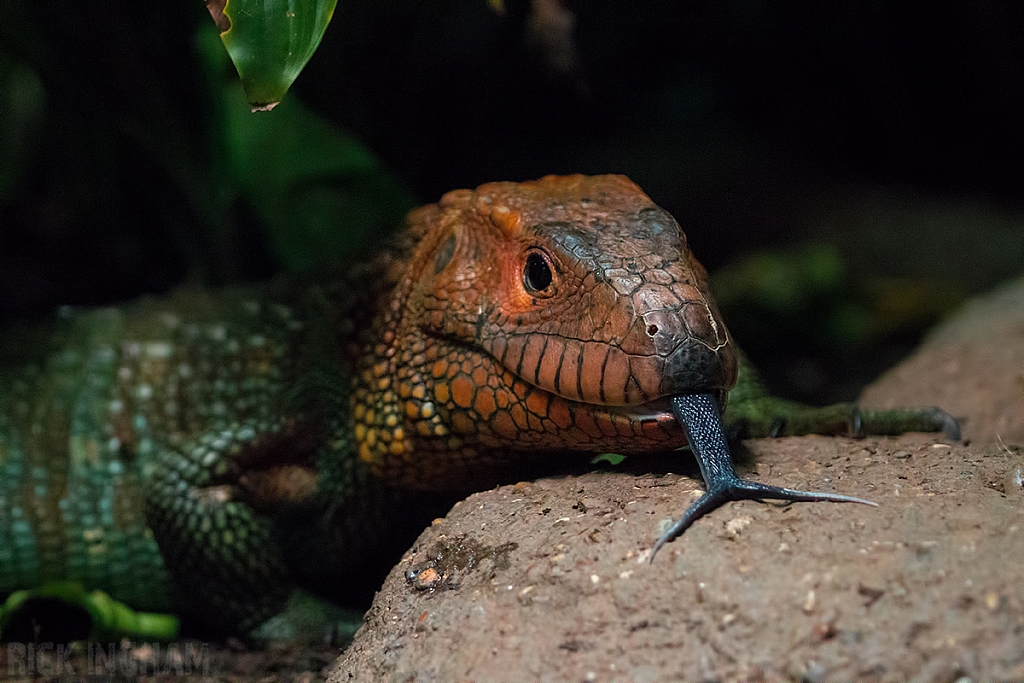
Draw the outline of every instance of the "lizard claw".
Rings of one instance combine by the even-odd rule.
[[[941,421],[943,434],[946,438],[957,443],[961,440],[961,436],[960,421],[945,411],[938,408],[932,409],[937,413],[936,418]]]
[[[895,435],[910,431],[935,432],[941,431],[948,440],[956,442],[961,440],[960,421],[947,412],[937,407],[923,408],[876,410],[860,410],[864,435]]]

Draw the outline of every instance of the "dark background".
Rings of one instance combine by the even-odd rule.
[[[563,2],[575,24],[545,21],[537,3],[509,0],[499,13],[484,1],[342,0],[318,52],[277,111],[248,117],[286,117],[295,108],[342,140],[364,144],[377,161],[347,171],[329,167],[297,177],[294,167],[317,137],[275,150],[244,142],[249,119],[233,95],[236,78],[210,41],[212,22],[200,1],[74,3],[0,1],[0,323],[48,316],[57,305],[112,303],[190,282],[216,286],[315,266],[305,254],[366,248],[413,203],[435,200],[446,190],[502,179],[527,179],[554,172],[625,172],[680,220],[701,260],[717,276],[730,327],[779,391],[817,401],[855,396],[857,387],[912,348],[926,327],[966,297],[1020,272],[1024,257],[1024,25],[1020,3],[1012,0],[792,3],[732,0],[710,3],[611,1]],[[289,222],[329,228],[355,215],[352,242],[309,247]],[[285,198],[270,206],[262,182],[277,182]]]

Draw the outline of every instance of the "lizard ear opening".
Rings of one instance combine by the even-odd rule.
[[[441,243],[436,253],[434,263],[434,271],[435,275],[440,273],[452,260],[455,252],[456,242],[456,236],[452,231]]]

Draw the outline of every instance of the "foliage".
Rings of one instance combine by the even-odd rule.
[[[60,304],[91,304],[123,300],[147,292],[163,292],[185,279],[208,285],[263,278],[282,269],[298,271],[363,248],[399,225],[414,201],[406,187],[354,136],[307,107],[294,95],[273,114],[251,114],[210,17],[200,4],[192,14],[157,3],[127,14],[109,5],[93,6],[87,17],[73,18],[38,5],[11,5],[0,28],[0,286],[0,318],[43,314]],[[155,34],[145,26],[161,26]]]
[[[366,245],[377,234],[397,225],[414,203],[412,197],[367,148],[349,134],[305,107],[297,97],[291,97],[268,113],[248,111],[246,97],[239,85],[229,82],[219,89],[222,116],[221,129],[230,190],[240,193],[258,215],[267,229],[270,248],[289,272],[304,271],[316,266],[324,257],[345,254]],[[210,62],[215,62],[223,52],[204,29],[202,46]]]
[[[921,330],[934,323],[963,300],[962,292],[943,281],[918,276],[853,278],[840,250],[834,245],[804,242],[784,248],[751,253],[738,257],[713,273],[712,280],[716,298],[732,334],[741,341],[744,351],[759,360],[758,367],[773,387],[783,387],[783,395],[824,402],[853,399],[855,390],[915,345]],[[855,377],[848,386],[834,380],[843,368],[865,368],[864,377]],[[878,353],[880,348],[894,348],[893,356]]]
[[[591,459],[590,464],[597,464],[606,463],[612,467],[616,467],[626,460],[626,456],[625,455],[614,453],[602,453]]]
[[[271,109],[278,103],[315,52],[334,13],[337,0],[223,0],[211,0],[206,4],[218,27],[224,45],[240,75],[248,100],[254,110]]]

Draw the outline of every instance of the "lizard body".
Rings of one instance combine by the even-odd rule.
[[[168,300],[62,315],[52,331],[11,342],[0,367],[0,596],[57,580],[72,580],[144,611],[192,613],[223,632],[248,633],[283,609],[297,584],[333,596],[342,585],[376,580],[386,541],[403,544],[402,522],[429,511],[410,490],[466,490],[490,484],[530,463],[556,462],[568,453],[671,451],[688,443],[677,396],[709,395],[720,408],[739,375],[739,355],[710,294],[706,272],[693,256],[678,223],[627,179],[619,176],[552,176],[528,183],[495,183],[453,192],[411,214],[405,231],[375,260],[320,283],[218,293],[180,292]],[[945,414],[915,410],[864,415],[848,404],[815,410],[788,403],[772,412],[748,370],[725,419],[739,435],[823,432],[935,430],[949,424]],[[833,494],[807,494],[819,499],[845,499]]]

